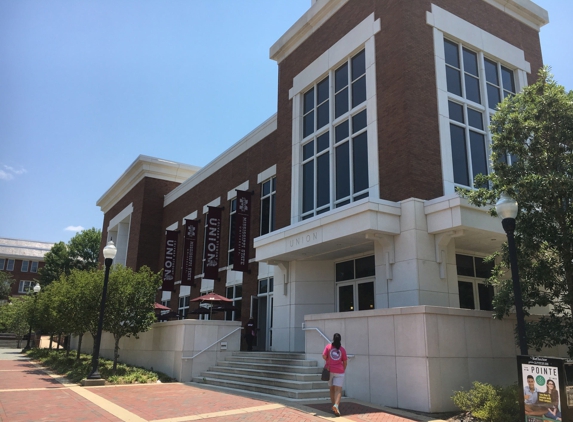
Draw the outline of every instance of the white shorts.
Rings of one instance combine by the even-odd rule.
[[[345,373],[334,373],[330,372],[330,378],[328,383],[329,387],[335,386],[337,387],[341,387],[343,386],[344,378]]]

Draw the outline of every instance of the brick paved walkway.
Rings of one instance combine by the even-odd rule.
[[[323,422],[329,420],[361,422],[407,422],[416,421],[427,422],[433,420],[402,412],[368,406],[346,398],[341,405],[342,417],[336,418],[332,413],[329,403],[302,404],[227,392],[194,384],[179,383],[93,387],[89,388],[67,383],[60,377],[51,375],[16,351],[7,352],[0,348],[0,422],[51,421],[74,422],[78,421],[95,422],[119,421],[142,422],[178,422],[202,420],[212,422],[250,421],[255,422]]]

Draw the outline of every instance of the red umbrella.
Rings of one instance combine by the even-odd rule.
[[[232,299],[229,299],[215,293],[208,293],[206,294],[190,300],[192,301],[190,302],[200,302],[198,301],[205,302],[232,302]]]
[[[156,310],[171,310],[171,308],[165,306],[156,302],[155,301],[154,308]]]

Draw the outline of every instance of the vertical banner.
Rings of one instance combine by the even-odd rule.
[[[217,280],[218,278],[219,259],[220,251],[221,223],[221,216],[222,212],[220,208],[208,206],[208,214],[206,223],[205,240],[204,263],[204,279],[210,279]]]
[[[235,217],[236,220],[234,238],[234,253],[233,270],[237,271],[248,272],[250,240],[250,221],[252,197],[251,192],[237,190],[237,205]]]
[[[166,231],[165,256],[164,254],[163,280],[162,291],[174,291],[175,271],[176,267],[177,247],[179,231]]]
[[[194,285],[195,267],[195,261],[198,227],[199,221],[185,219],[185,226],[184,253],[181,280],[181,286],[190,286]]]

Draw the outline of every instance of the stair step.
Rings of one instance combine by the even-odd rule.
[[[324,389],[328,388],[327,382],[319,380],[313,381],[300,381],[261,376],[252,376],[241,374],[236,374],[225,372],[218,372],[209,370],[201,374],[202,377],[209,378],[214,378],[222,380],[227,380],[239,382],[246,382],[252,385],[260,385],[269,386],[292,389],[293,390],[303,390]]]
[[[233,352],[231,356],[246,357],[258,357],[267,358],[288,359],[301,360],[305,360],[305,353],[283,352],[248,352],[242,351],[244,352]]]
[[[320,370],[313,373],[301,373],[278,371],[261,370],[253,369],[249,367],[223,366],[215,366],[209,368],[208,371],[213,372],[221,372],[231,374],[260,377],[265,377],[305,382],[311,382],[320,381],[321,375]]]
[[[280,359],[268,357],[244,356],[233,356],[235,355],[225,358],[226,361],[234,362],[255,363],[257,364],[266,363],[278,365],[289,366],[316,367],[318,362],[309,360],[299,359]]]
[[[223,387],[231,388],[239,390],[255,392],[300,400],[313,399],[321,398],[322,399],[329,397],[329,389],[297,390],[272,386],[251,384],[236,381],[224,380],[206,377],[197,377],[192,379],[194,382]]]
[[[235,361],[230,361],[226,360],[224,361],[218,361],[216,366],[223,367],[230,367],[250,369],[261,370],[272,372],[285,372],[288,367],[288,372],[292,372],[302,374],[316,374],[322,372],[322,368],[315,366],[291,366],[285,367],[285,365],[280,364],[258,363],[243,362]]]

